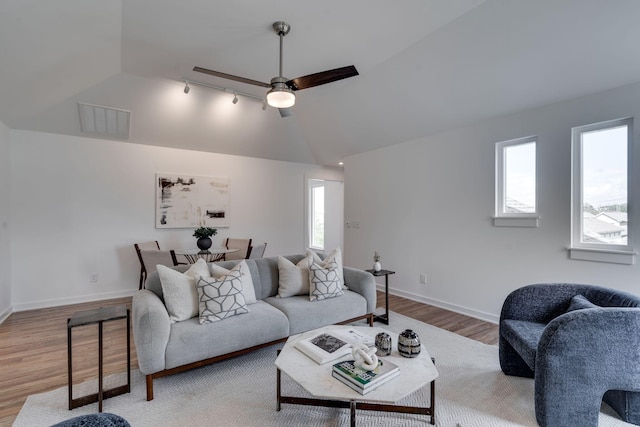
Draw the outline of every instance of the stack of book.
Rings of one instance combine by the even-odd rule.
[[[333,364],[332,376],[361,394],[364,395],[399,375],[400,371],[399,367],[395,364],[387,360],[379,360],[378,367],[371,371],[369,371],[356,367],[353,360],[349,360]]]

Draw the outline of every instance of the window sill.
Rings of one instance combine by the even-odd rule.
[[[494,226],[499,227],[525,227],[538,228],[539,224],[540,217],[493,217]]]
[[[630,265],[634,265],[636,251],[612,250],[595,249],[575,248],[570,247],[568,250],[570,259],[577,260],[611,263]]]

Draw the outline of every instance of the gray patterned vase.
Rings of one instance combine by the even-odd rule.
[[[415,332],[410,329],[407,329],[400,334],[398,338],[398,350],[401,356],[412,358],[417,357],[421,351],[420,340],[418,336]]]
[[[382,332],[376,335],[375,340],[375,346],[377,349],[376,355],[381,356],[387,356],[391,354],[392,348],[392,339],[390,335],[386,333]]]

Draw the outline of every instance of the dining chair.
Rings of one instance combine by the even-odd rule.
[[[163,251],[161,250],[140,250],[139,255],[145,271],[145,282],[147,277],[157,270],[156,266],[158,265],[175,266],[179,264],[174,250]],[[140,287],[144,286],[144,282],[142,282]]]
[[[225,242],[225,247],[228,249],[238,249],[238,251],[225,254],[225,260],[235,260],[244,259],[248,258],[251,245],[252,239],[241,239],[227,238]]]
[[[152,241],[140,243],[135,243],[134,246],[141,266],[139,284],[139,289],[142,289],[145,281],[146,281],[147,273],[145,269],[144,263],[140,253],[141,250],[155,250],[159,251],[160,247],[158,241]]]
[[[251,246],[249,250],[249,254],[247,258],[254,259],[263,257],[266,249],[267,244],[266,242],[264,243],[259,245]]]

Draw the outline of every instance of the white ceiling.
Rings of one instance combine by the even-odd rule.
[[[0,121],[13,128],[81,136],[77,102],[108,106],[132,111],[130,142],[333,166],[346,156],[410,140],[494,117],[639,81],[640,0],[408,0],[326,0],[311,3],[294,0],[3,0],[0,4]],[[185,96],[181,79],[195,80],[263,97],[266,89],[193,72],[195,65],[266,82],[278,74],[278,39],[270,25],[277,20],[286,20],[293,28],[284,41],[284,75],[291,78],[352,64],[359,70],[360,76],[298,92],[292,117],[281,118],[276,109],[261,110],[261,102],[242,97],[236,106],[230,102],[234,95],[196,86]]]

